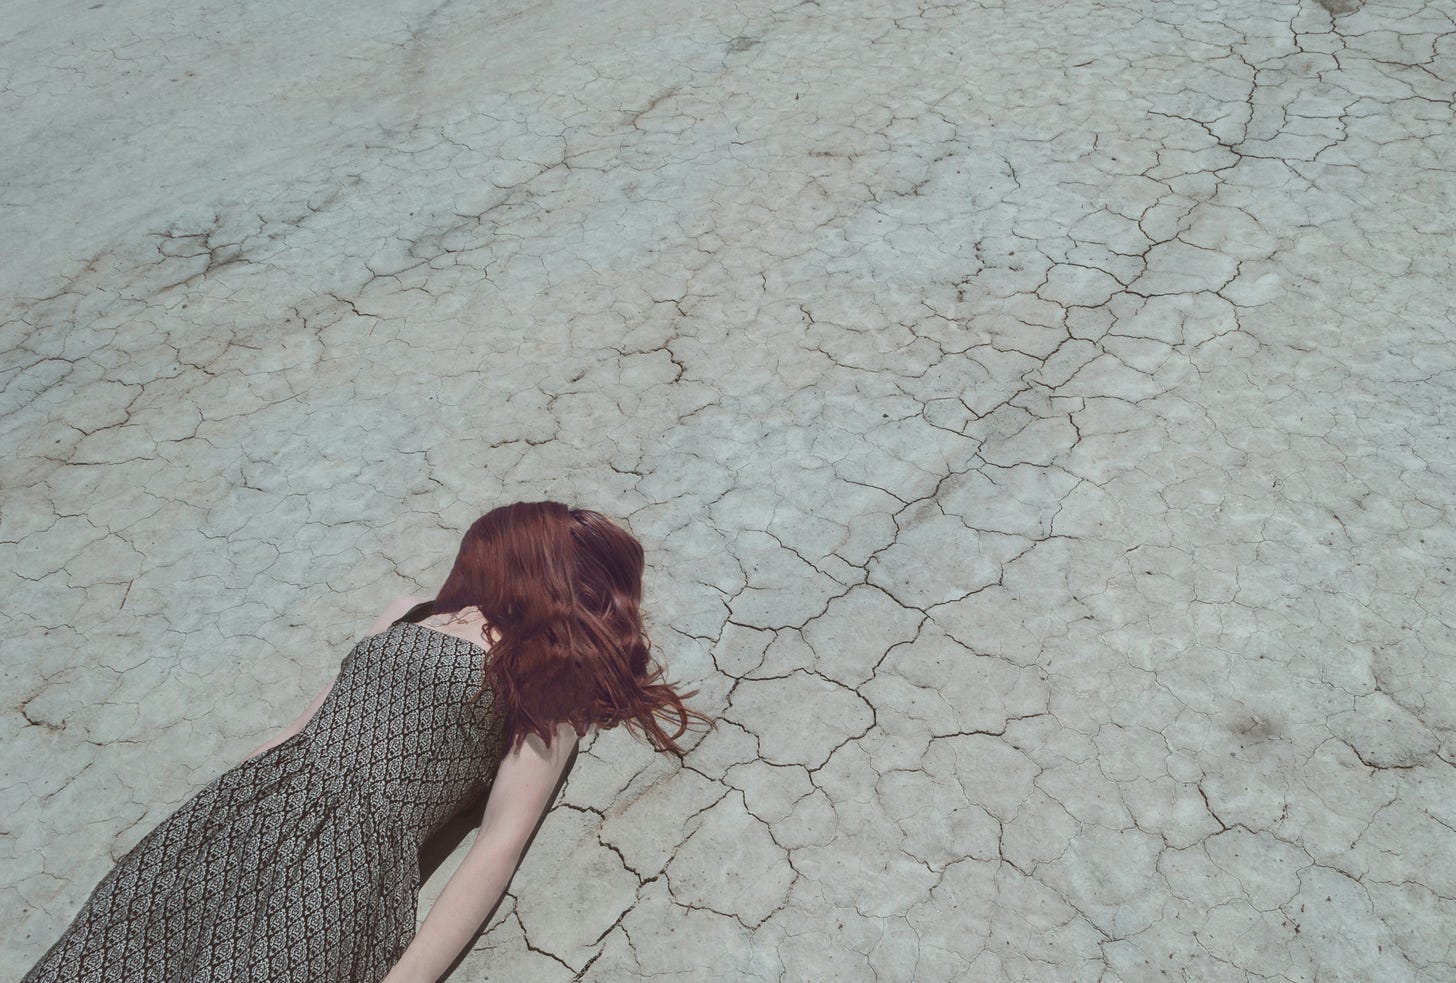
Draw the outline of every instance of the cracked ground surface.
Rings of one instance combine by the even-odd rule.
[[[722,721],[679,766],[618,731],[594,736],[460,980],[1449,980],[1456,976],[1456,765],[1452,265],[1456,8],[1449,2],[778,3],[611,5],[437,3],[199,4],[13,4],[0,54],[6,259],[0,279],[4,717],[0,820],[2,969],[13,978],[51,942],[116,855],[303,706],[390,597],[436,589],[467,523],[502,501],[555,497],[622,517],[648,548],[650,629],[671,675]],[[425,885],[422,914],[453,866]]]

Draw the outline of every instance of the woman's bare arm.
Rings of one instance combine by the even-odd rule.
[[[271,738],[248,753],[244,760],[250,759],[275,746],[282,743],[299,732],[313,716],[332,690],[337,680],[337,675],[324,688],[301,714]]]
[[[248,760],[281,743],[299,732],[312,718],[329,694],[338,679],[336,675],[297,717],[268,740],[256,747],[245,756],[244,760]],[[400,597],[391,602],[366,633],[366,637],[378,634],[388,629],[391,624],[424,598]]]
[[[462,951],[503,896],[527,842],[546,808],[579,738],[572,725],[558,724],[549,750],[536,734],[528,735],[521,747],[505,755],[499,767],[474,842],[445,886],[398,963],[380,983],[435,983]]]

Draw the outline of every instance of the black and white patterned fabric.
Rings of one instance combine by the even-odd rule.
[[[68,927],[21,983],[263,983],[378,983],[415,934],[420,874],[418,848],[428,836],[490,787],[503,753],[503,727],[488,690],[473,704],[467,701],[483,681],[486,650],[471,642],[402,619],[380,634],[362,639],[345,657],[333,689],[301,733],[218,776],[138,842],[98,884]]]

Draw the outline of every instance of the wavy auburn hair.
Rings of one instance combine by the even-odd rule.
[[[493,509],[475,521],[463,537],[455,563],[431,606],[433,614],[449,614],[475,605],[501,636],[490,648],[486,666],[496,705],[503,710],[508,750],[535,732],[549,747],[559,722],[570,722],[580,737],[591,724],[605,730],[624,722],[630,731],[643,733],[658,750],[685,753],[675,740],[687,731],[690,717],[717,727],[711,718],[683,705],[697,690],[680,693],[662,679],[663,669],[649,663],[650,642],[639,612],[645,556],[640,542],[601,513],[550,501],[512,503]],[[657,717],[676,718],[677,729],[669,735]]]

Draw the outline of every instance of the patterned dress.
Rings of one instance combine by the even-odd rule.
[[[377,983],[396,962],[415,933],[420,874],[418,848],[429,835],[489,789],[503,754],[503,729],[489,689],[473,704],[467,700],[483,682],[486,651],[475,643],[413,623],[423,604],[378,635],[362,638],[346,656],[332,691],[300,733],[218,776],[144,837],[101,879],[70,925],[21,983],[242,983]]]

